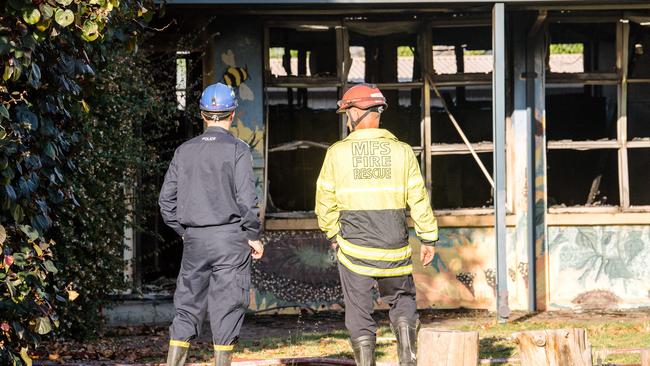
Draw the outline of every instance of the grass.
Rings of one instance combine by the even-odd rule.
[[[509,338],[513,332],[528,330],[568,328],[587,328],[588,337],[595,354],[599,349],[647,348],[650,346],[650,320],[646,318],[631,318],[623,317],[619,319],[608,317],[601,319],[597,317],[573,320],[565,314],[554,319],[552,313],[546,313],[541,319],[531,318],[499,325],[489,317],[456,319],[452,322],[443,322],[441,326],[431,324],[427,325],[446,329],[469,330],[478,330],[480,335],[480,358],[500,358],[517,357],[517,347]],[[235,358],[250,359],[258,359],[304,357],[352,358],[347,332],[343,330],[336,330],[329,332],[315,332],[303,333],[298,331],[286,337],[266,337],[256,340],[248,340],[240,342]],[[396,361],[395,342],[379,342],[377,349],[377,357],[379,361]],[[625,354],[623,355],[611,355],[602,361],[609,363],[620,364],[640,363],[640,354]],[[378,332],[378,337],[394,337],[388,326],[382,325]],[[207,360],[212,356],[206,348],[198,358]]]

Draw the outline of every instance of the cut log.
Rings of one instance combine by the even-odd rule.
[[[438,330],[430,328],[424,328],[419,331],[418,340],[417,366],[476,366],[478,362],[479,337],[477,331],[466,331]]]
[[[641,366],[650,366],[650,349],[643,349],[645,350],[641,350]]]
[[[514,340],[518,345],[522,366],[592,366],[592,351],[584,329],[560,329],[554,330],[528,331],[513,333]]]

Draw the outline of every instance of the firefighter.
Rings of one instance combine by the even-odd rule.
[[[422,245],[420,255],[422,264],[426,266],[432,261],[438,236],[438,228],[415,154],[409,145],[401,142],[387,130],[379,128],[380,116],[387,107],[386,100],[380,90],[373,85],[361,84],[349,89],[338,103],[338,113],[346,113],[349,136],[333,145],[328,150],[317,183],[315,210],[319,225],[336,250],[345,304],[345,324],[350,333],[350,342],[354,352],[355,361],[358,366],[375,366],[376,323],[373,318],[373,288],[377,288],[381,297],[390,307],[389,315],[392,329],[398,341],[399,366],[416,365],[416,340],[419,323],[416,307],[411,255],[407,222],[407,206]]]
[[[208,86],[203,92],[200,101],[201,116],[207,127],[203,134],[184,143],[177,148],[164,180],[159,199],[160,210],[165,223],[183,238],[183,254],[174,297],[175,316],[170,327],[170,338],[167,366],[183,366],[191,340],[198,336],[207,312],[209,316],[213,340],[216,366],[230,366],[231,354],[239,333],[249,301],[251,260],[261,258],[264,250],[260,240],[260,224],[258,217],[257,200],[250,148],[246,143],[233,136],[229,131],[238,104],[233,91],[229,86],[219,83]]]

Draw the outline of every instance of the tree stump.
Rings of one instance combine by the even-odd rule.
[[[641,350],[641,366],[650,366],[650,349],[643,349],[645,350]]]
[[[479,339],[478,332],[474,331],[466,331],[438,330],[430,328],[422,328],[418,335],[418,339],[417,366],[476,366],[478,363],[478,351]]]
[[[592,366],[592,351],[584,329],[560,329],[556,330],[528,331],[514,333],[515,342],[518,344],[521,361],[521,366]]]

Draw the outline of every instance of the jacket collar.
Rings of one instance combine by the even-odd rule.
[[[224,133],[231,134],[230,131],[229,131],[222,127],[218,126],[208,126],[204,131],[204,133]]]
[[[377,128],[369,128],[363,129],[356,130],[350,133],[344,140],[364,140],[369,139],[384,138],[388,139],[397,140],[397,139],[392,133],[385,129]]]

